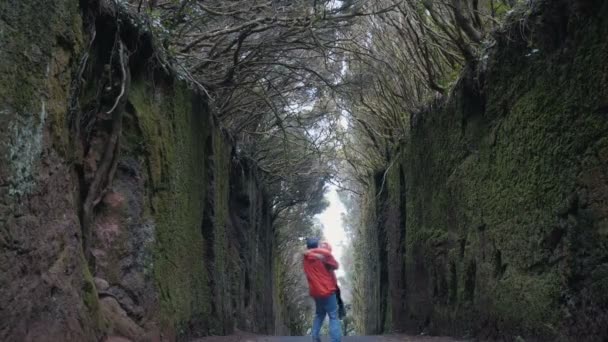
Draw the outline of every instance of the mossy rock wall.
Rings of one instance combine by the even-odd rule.
[[[384,206],[389,208],[397,203],[405,203],[399,225],[405,243],[403,256],[405,300],[391,302],[393,318],[395,306],[405,305],[405,317],[392,322],[392,328],[420,332],[515,339],[519,336],[529,341],[604,341],[608,336],[608,299],[606,292],[608,277],[608,67],[606,61],[608,54],[608,4],[601,1],[540,1],[523,17],[513,18],[513,22],[495,35],[496,43],[476,71],[467,71],[448,99],[413,117],[411,136],[387,176],[388,197],[401,186],[402,200]],[[396,226],[389,210],[380,220],[386,233],[376,232],[380,238]],[[400,165],[404,174],[391,176]],[[400,279],[389,269],[389,279]],[[377,196],[376,206],[383,201]]]
[[[161,323],[177,330],[178,335],[211,334],[215,335],[230,334],[235,328],[268,334],[273,328],[272,293],[272,264],[273,237],[265,194],[257,181],[255,170],[232,154],[232,147],[222,132],[214,126],[203,99],[178,82],[142,79],[135,82],[129,92],[129,100],[133,108],[133,126],[125,133],[128,141],[120,165],[127,166],[135,162],[134,173],[118,175],[117,179],[142,177],[146,179],[143,187],[133,188],[124,180],[125,189],[115,188],[115,192],[140,192],[144,198],[140,219],[142,224],[134,229],[154,231],[150,245],[150,258],[144,258],[141,272],[145,275],[150,269],[150,280],[157,284]],[[124,256],[115,266],[124,268]],[[137,249],[129,248],[129,253],[135,253]],[[123,273],[122,279],[130,279]]]
[[[97,294],[82,254],[77,204],[74,194],[75,179],[68,154],[67,111],[73,67],[78,63],[77,57],[83,49],[82,22],[77,0],[37,1],[0,1],[0,341],[91,341],[102,325],[98,312]]]
[[[398,162],[394,162],[389,169],[377,173],[367,179],[370,186],[362,197],[361,204],[363,209],[358,238],[354,240],[355,262],[354,278],[355,280],[353,304],[355,323],[355,328],[360,334],[369,335],[401,331],[405,313],[405,266],[404,262],[405,244],[405,195],[405,181],[403,173],[403,166]]]
[[[197,335],[226,335],[237,329],[261,333],[273,332],[273,235],[268,197],[258,179],[256,168],[236,156],[233,143],[212,118],[204,98],[156,61],[149,33],[141,30],[123,10],[104,10],[103,1],[2,1],[0,10],[0,208],[0,341],[99,341],[108,336],[121,336],[136,340],[181,340]],[[112,182],[94,208],[90,261],[83,254],[82,205],[110,132],[109,117],[98,101],[113,103],[121,82],[108,80],[108,72],[118,65],[109,57],[116,52],[117,36],[131,54],[125,69],[131,80],[124,92],[125,102],[116,169]]]
[[[95,276],[109,282],[106,292],[116,298],[130,320],[142,328],[142,333],[159,331],[183,339],[197,336],[230,334],[236,329],[260,333],[271,333],[274,327],[273,300],[273,235],[268,198],[257,176],[257,169],[237,156],[234,145],[209,112],[205,98],[190,88],[187,84],[158,66],[151,49],[145,54],[148,42],[145,35],[135,35],[124,27],[120,36],[135,51],[128,66],[131,78],[123,126],[120,157],[112,188],[98,207],[94,234]],[[96,64],[104,60],[104,38],[99,36],[92,50],[97,52]],[[104,25],[112,25],[113,21],[98,17],[98,32],[113,32]],[[112,333],[125,336],[119,321]]]

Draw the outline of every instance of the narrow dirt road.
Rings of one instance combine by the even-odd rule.
[[[350,336],[341,338],[343,342],[460,342],[465,341],[446,337],[416,336],[396,335],[392,336]],[[195,340],[191,342],[312,342],[310,336],[300,337],[265,336],[241,335],[239,336],[217,337],[209,337]],[[329,337],[323,337],[322,342],[329,342]]]

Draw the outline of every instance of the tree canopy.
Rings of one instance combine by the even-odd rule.
[[[355,239],[358,214],[354,212],[371,175],[388,168],[409,134],[412,117],[436,99],[447,95],[465,66],[478,66],[484,62],[484,53],[492,43],[491,32],[498,28],[513,8],[526,6],[526,2],[513,0],[237,0],[106,0],[138,17],[154,37],[157,61],[191,83],[207,98],[212,115],[234,142],[237,155],[250,161],[259,169],[271,199],[273,220],[278,230],[285,270],[293,266],[292,254],[302,245],[297,239],[308,234],[317,234],[313,217],[327,207],[323,197],[327,184],[332,183],[342,190],[352,214],[347,223]],[[284,282],[300,287],[302,280],[287,272]],[[296,296],[291,305],[303,305],[302,298]]]

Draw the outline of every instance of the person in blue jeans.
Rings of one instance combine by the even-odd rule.
[[[314,342],[320,342],[320,331],[326,315],[329,316],[329,332],[331,342],[341,342],[341,326],[338,314],[338,307],[336,293],[338,289],[336,280],[333,272],[339,267],[337,262],[334,258],[329,250],[323,248],[319,248],[319,240],[315,238],[309,238],[307,241],[307,247],[308,251],[304,254],[304,269],[309,287],[309,291],[315,302],[316,307],[311,336]]]
[[[315,317],[313,323],[312,332],[311,334],[314,342],[320,342],[320,331],[326,315],[329,316],[329,334],[332,342],[337,342],[341,341],[341,326],[338,314],[338,308],[336,296],[337,295],[333,294],[327,297],[315,299],[316,307]]]

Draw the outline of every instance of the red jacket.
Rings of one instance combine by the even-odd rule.
[[[338,263],[327,249],[315,248],[307,251],[304,256],[304,269],[308,282],[310,295],[314,298],[321,298],[326,297],[336,292],[337,288],[336,279],[333,271],[339,268]]]

